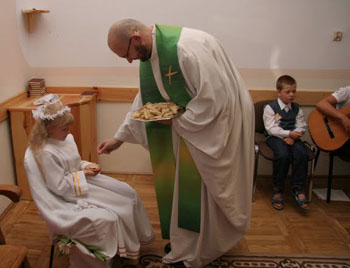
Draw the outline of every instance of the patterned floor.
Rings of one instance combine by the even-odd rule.
[[[306,256],[250,256],[224,256],[204,267],[209,268],[350,268],[350,257],[328,257]],[[138,264],[129,262],[128,260],[117,260],[113,267],[130,268],[170,268],[173,266],[162,264],[161,260],[161,256],[149,254],[141,257]]]

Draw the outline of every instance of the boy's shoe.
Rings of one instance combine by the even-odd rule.
[[[300,194],[304,194],[304,195],[306,194],[302,191],[296,190],[292,190],[292,193],[299,207],[305,210],[311,209],[310,208],[308,204],[310,203],[310,201],[306,199],[306,196],[305,197],[305,199],[300,199],[299,196]]]
[[[284,207],[284,201],[282,197],[282,193],[279,189],[275,189],[274,187],[272,195],[272,207],[277,210],[282,210]],[[276,197],[276,195],[280,195],[280,197]]]
[[[282,210],[284,207],[284,200],[281,198],[276,198],[272,197],[272,207],[277,210]]]

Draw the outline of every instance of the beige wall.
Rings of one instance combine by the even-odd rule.
[[[24,90],[26,82],[30,75],[30,71],[24,59],[19,45],[17,29],[16,1],[10,0],[1,0],[2,5],[0,11],[0,33],[1,37],[0,48],[0,103],[18,94]],[[0,165],[1,174],[0,179],[0,184],[16,184],[11,143],[9,122],[7,120],[0,123],[0,146],[1,150]],[[6,198],[0,197],[0,213],[9,202]]]
[[[142,146],[138,145],[125,143],[118,150],[113,152],[109,155],[100,155],[99,160],[104,171],[114,172],[141,173],[152,173],[150,162],[149,154]],[[98,142],[113,137],[116,131],[123,121],[124,117],[131,107],[131,103],[113,103],[103,102],[97,104],[97,136]]]
[[[168,1],[158,0],[147,1],[141,0],[125,1],[103,0],[103,4],[94,0],[76,0],[72,1],[64,0],[16,0],[17,7],[20,41],[25,57],[31,66],[48,68],[85,67],[120,67],[131,66],[126,60],[119,59],[108,49],[106,39],[108,30],[111,24],[118,19],[131,17],[139,20],[149,25],[155,23],[174,25],[180,25],[205,31],[215,36],[225,48],[228,55],[239,68],[279,69],[338,70],[350,69],[350,55],[349,20],[350,0],[295,0],[291,1],[269,0],[242,0],[220,1],[186,0],[177,0],[175,6]],[[29,9],[34,8],[41,9],[47,9],[51,12],[37,15],[34,22],[34,30],[32,34],[27,34],[25,21],[20,15],[21,9]],[[344,31],[344,39],[340,42],[332,42],[334,31]],[[132,66],[139,66],[136,61]]]
[[[145,149],[138,145],[130,144],[123,144],[121,148],[109,155],[98,156],[100,163],[105,171],[113,172],[150,173],[152,172],[148,153]],[[108,103],[103,102],[97,104],[97,134],[98,142],[112,137],[122,122],[123,118],[131,107],[131,103]],[[324,152],[321,152],[318,164],[314,174],[325,176],[328,174],[328,154]],[[341,160],[339,158],[335,158],[334,169],[334,175],[341,175],[350,176],[349,163]],[[260,175],[268,175],[272,174],[272,162],[264,159],[260,156],[260,161],[258,173]],[[310,113],[314,108],[312,107],[302,107],[305,117],[306,122]],[[303,137],[312,145],[312,141],[310,135],[307,131]]]

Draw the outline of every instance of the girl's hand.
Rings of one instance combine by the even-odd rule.
[[[84,170],[84,174],[90,176],[96,176],[101,170],[101,166],[97,165],[99,164],[92,163],[92,164],[87,165]]]

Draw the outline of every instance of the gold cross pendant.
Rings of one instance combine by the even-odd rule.
[[[174,71],[174,72],[171,71],[172,67],[170,64],[169,68],[169,72],[166,74],[164,75],[167,76],[169,79],[169,83],[171,86],[171,77],[179,72]]]

